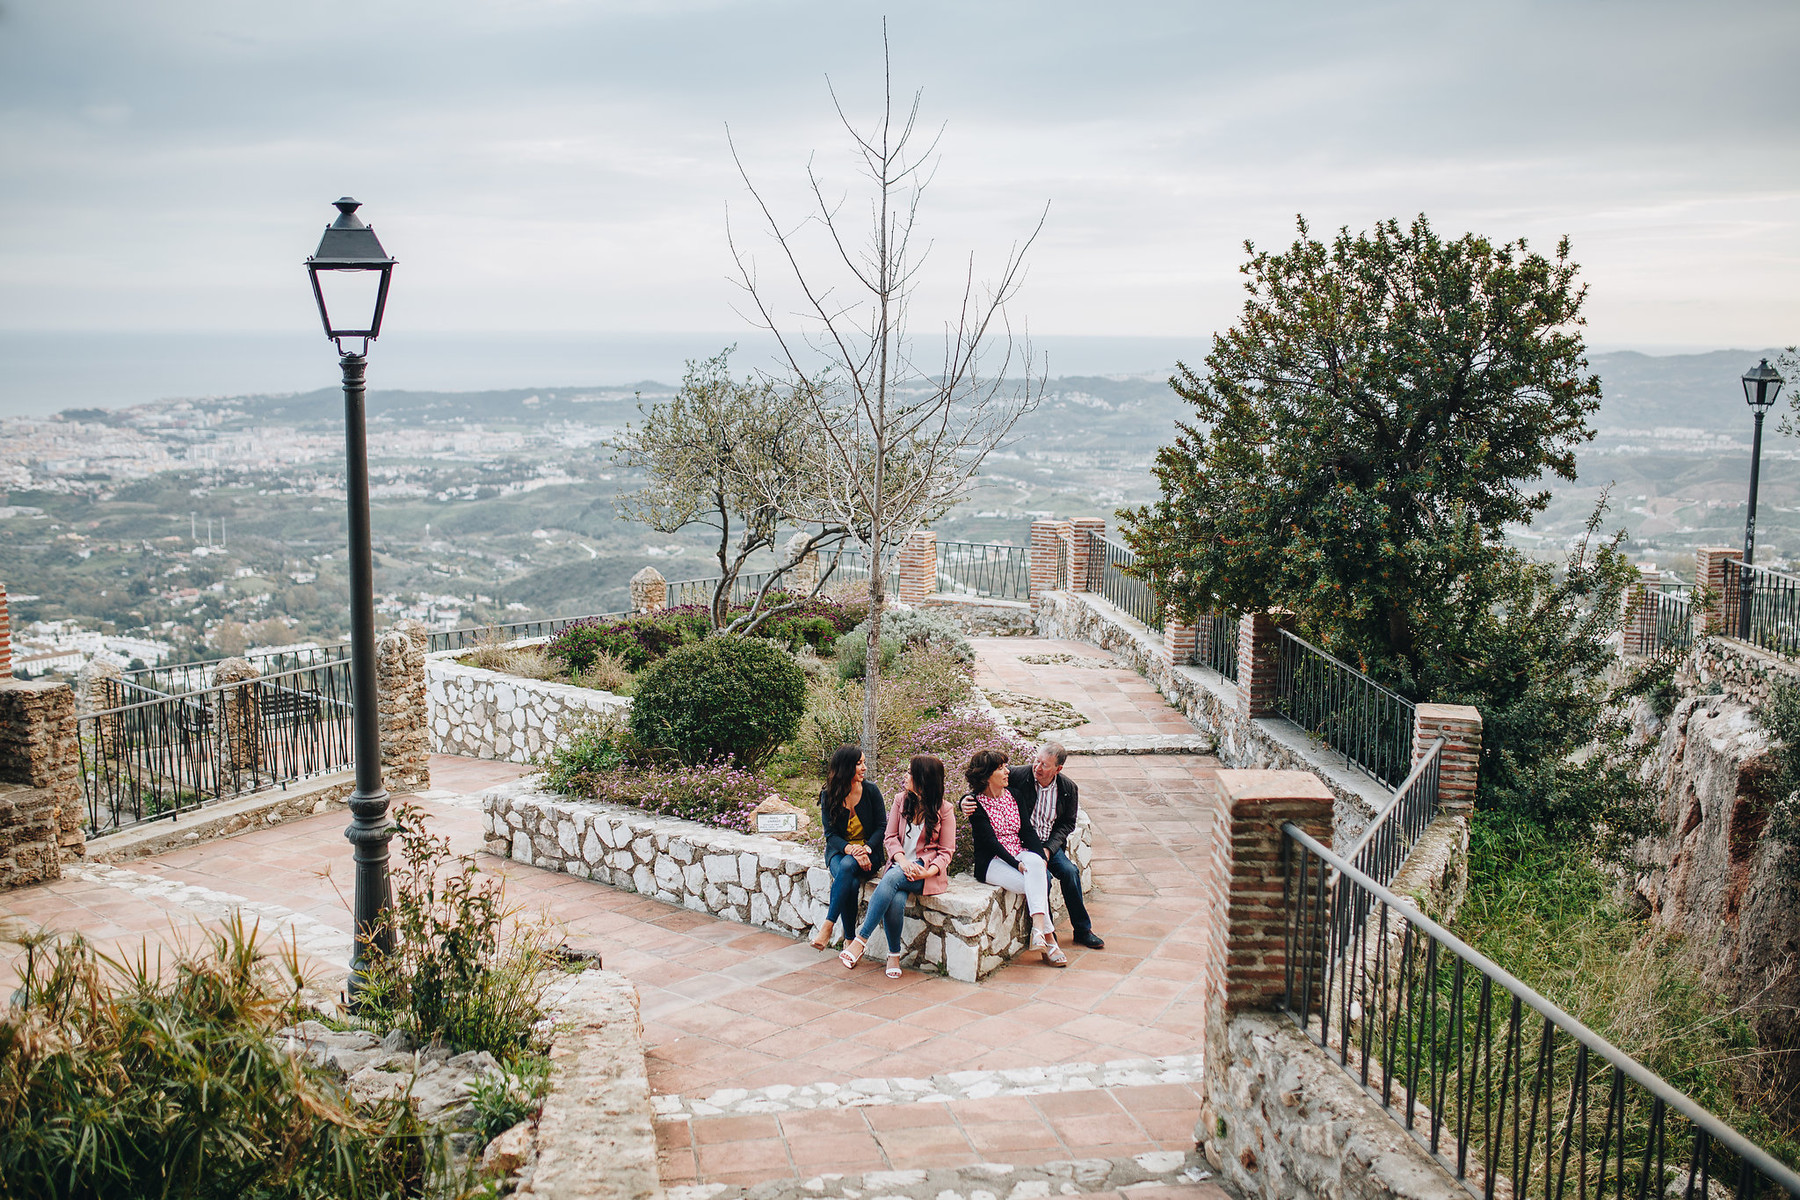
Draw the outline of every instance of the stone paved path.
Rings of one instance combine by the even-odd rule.
[[[889,982],[874,963],[852,972],[800,942],[583,881],[481,855],[482,866],[506,875],[511,900],[549,911],[637,985],[641,997],[664,1183],[692,1200],[775,1180],[864,1172],[1112,1160],[1191,1151],[1204,1027],[1203,990],[1196,974],[1205,935],[1195,914],[1216,760],[1195,756],[1081,756],[1069,764],[1095,828],[1093,916],[1106,950],[1069,949],[1072,966],[1061,972],[1029,961],[1010,964],[977,986],[913,972]],[[339,978],[349,930],[350,853],[339,812],[106,869],[83,867],[57,883],[0,894],[0,916],[84,931],[109,949],[189,937],[236,906],[292,933],[314,966]],[[1036,667],[1016,661],[1020,653],[1104,654],[1080,643],[984,638],[978,670],[1000,686],[1057,695],[1096,719],[1084,733],[1170,732],[1181,719],[1140,677],[1125,671]],[[480,814],[471,794],[524,772],[513,765],[433,756],[434,789],[421,800],[460,852],[480,845]],[[1100,1190],[1064,1182],[1062,1192]]]
[[[975,681],[984,688],[997,688],[1069,702],[1090,720],[1068,732],[1083,737],[1195,734],[1195,730],[1182,713],[1169,705],[1146,678],[1116,660],[1111,653],[1083,642],[1030,638],[972,638],[977,653]],[[1078,663],[1029,663],[1021,660],[1064,655],[1074,658]]]

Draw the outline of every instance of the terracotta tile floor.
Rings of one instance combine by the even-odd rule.
[[[1115,661],[1112,653],[1082,642],[1029,638],[972,638],[977,651],[976,682],[985,688],[999,688],[1068,702],[1090,720],[1068,732],[1084,736],[1187,734],[1194,729],[1181,713],[1169,705],[1147,679],[1123,664],[1110,669],[1020,662],[1022,655],[1070,654],[1082,659]]]
[[[1076,757],[1069,766],[1095,827],[1093,919],[1108,944],[1103,952],[1068,946],[1072,965],[1062,972],[1029,961],[1006,966],[978,986],[911,972],[893,982],[871,965],[852,973],[803,943],[592,883],[480,855],[482,867],[505,875],[511,900],[550,912],[639,987],[651,1084],[656,1093],[704,1097],[721,1090],[1200,1053],[1204,1034],[1203,988],[1196,974],[1205,932],[1196,913],[1217,760],[1191,756]],[[664,1182],[749,1182],[782,1177],[995,1160],[1017,1163],[1191,1149],[1198,1100],[1187,1085],[1155,1085],[1020,1097],[658,1122]],[[82,931],[114,952],[186,938],[217,921],[217,907],[247,902],[294,915],[309,963],[330,980],[341,980],[349,932],[350,850],[336,812],[128,863],[124,874],[79,868],[61,882],[0,894],[0,917]],[[1016,662],[1018,653],[1062,651],[1096,658],[1103,653],[1080,643],[991,638],[980,643],[982,679],[1069,700],[1095,719],[1083,732],[1168,731],[1180,719],[1143,680],[1128,672],[1042,668]],[[459,852],[479,847],[481,815],[466,795],[525,772],[520,766],[433,756],[433,789],[419,801]],[[211,889],[212,915],[179,885]],[[0,964],[0,987],[14,972],[9,958]]]

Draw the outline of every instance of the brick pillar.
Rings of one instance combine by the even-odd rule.
[[[1209,985],[1222,1000],[1225,1015],[1248,1009],[1272,1009],[1281,1005],[1286,983],[1286,916],[1281,824],[1291,821],[1325,846],[1331,845],[1334,795],[1318,777],[1306,771],[1220,770],[1217,777],[1221,800],[1207,882]]]
[[[9,679],[0,682],[0,888],[59,878],[63,861],[82,858],[86,852],[74,694],[68,684],[43,680],[24,681]]]
[[[899,579],[898,598],[902,603],[917,604],[937,593],[937,552],[935,531],[919,530],[909,535],[899,551]]]
[[[1104,564],[1104,542],[1107,522],[1099,518],[1080,518],[1069,522],[1071,540],[1069,588],[1074,591],[1099,591],[1101,574]]]
[[[223,659],[214,669],[214,681],[218,686],[237,685],[219,693],[226,761],[233,770],[252,771],[258,766],[260,744],[259,734],[260,713],[258,680],[262,673],[244,657]]]
[[[421,622],[406,620],[397,623],[377,640],[377,683],[380,743],[384,785],[391,794],[406,794],[430,788],[428,698],[425,665],[429,632]]]
[[[1245,717],[1254,718],[1276,715],[1279,660],[1279,631],[1292,620],[1291,614],[1280,612],[1254,612],[1241,615],[1238,627],[1238,709]]]
[[[633,612],[661,611],[667,604],[667,584],[663,575],[653,567],[647,565],[631,578],[629,586],[631,605]]]
[[[1735,586],[1727,595],[1727,583],[1724,564],[1727,560],[1742,562],[1742,549],[1727,547],[1702,547],[1696,550],[1696,584],[1709,590],[1713,597],[1713,604],[1704,614],[1704,630],[1708,633],[1725,633],[1735,637],[1736,626],[1728,627],[1727,616],[1735,618],[1737,611],[1737,599]]]
[[[0,682],[12,678],[9,609],[5,585],[0,582]]]
[[[1029,592],[1031,604],[1036,608],[1041,592],[1066,588],[1066,549],[1063,535],[1068,523],[1049,520],[1033,520],[1031,528],[1029,559]]]
[[[1418,762],[1437,738],[1442,737],[1446,742],[1440,758],[1438,800],[1440,811],[1466,815],[1473,811],[1479,770],[1483,720],[1480,711],[1472,706],[1443,704],[1419,704],[1415,710],[1412,760]]]
[[[1188,665],[1195,661],[1199,631],[1198,627],[1184,624],[1176,617],[1174,608],[1170,606],[1167,610],[1163,634],[1165,658],[1171,666]]]

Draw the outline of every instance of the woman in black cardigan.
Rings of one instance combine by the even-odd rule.
[[[861,884],[879,873],[885,862],[884,834],[888,815],[878,787],[865,779],[866,765],[860,748],[848,744],[838,747],[830,761],[826,786],[822,789],[819,803],[822,826],[826,836],[826,865],[831,877],[830,906],[811,939],[812,947],[824,950],[831,941],[833,923],[841,921],[845,940],[850,940],[855,923]]]
[[[1041,951],[1046,964],[1065,968],[1069,960],[1057,944],[1049,910],[1047,855],[1026,809],[1008,789],[1007,755],[997,750],[981,750],[974,755],[965,773],[970,791],[964,802],[974,801],[968,811],[972,840],[975,876],[980,881],[1024,895],[1034,925],[1029,948]]]

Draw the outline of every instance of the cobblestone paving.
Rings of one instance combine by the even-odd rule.
[[[507,876],[510,900],[549,911],[640,990],[664,1184],[705,1200],[754,1187],[758,1195],[858,1196],[869,1173],[900,1173],[870,1195],[1036,1197],[1171,1184],[1166,1194],[1220,1194],[1212,1181],[1196,1184],[1191,1154],[1205,1016],[1198,972],[1205,937],[1195,913],[1217,761],[1194,754],[1086,755],[1069,763],[1095,827],[1095,892],[1089,902],[1105,951],[1068,946],[1072,966],[1061,971],[1021,960],[976,985],[915,973],[889,982],[874,961],[852,972],[800,941],[482,854],[480,864]],[[0,894],[0,917],[83,931],[109,951],[184,940],[236,907],[268,925],[292,930],[310,964],[329,980],[342,980],[351,875],[344,814],[333,812],[111,868],[80,867],[60,882]],[[1053,694],[1097,719],[1082,731],[1093,736],[1192,733],[1184,721],[1135,673],[1018,663],[1018,653],[1098,652],[1078,643],[982,638],[978,666],[998,686]],[[419,800],[459,852],[480,846],[480,814],[473,793],[522,774],[520,766],[433,756],[433,790]],[[780,1098],[765,1111],[739,1111],[741,1102]],[[793,1097],[844,1096],[809,1108]]]

